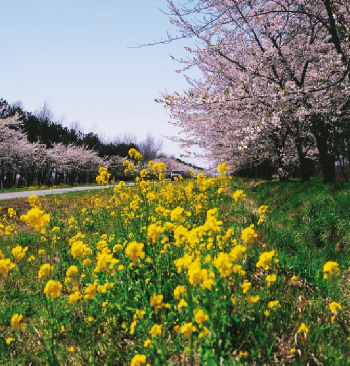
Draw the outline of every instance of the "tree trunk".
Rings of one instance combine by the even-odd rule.
[[[299,141],[296,141],[296,146],[298,154],[299,161],[301,170],[301,178],[303,182],[305,182],[310,181],[311,173],[308,159],[306,159],[305,155],[302,150],[302,146]]]
[[[323,176],[323,183],[330,183],[335,182],[335,156],[328,153],[327,143],[327,139],[325,136],[315,135],[317,146],[319,153],[320,162]]]

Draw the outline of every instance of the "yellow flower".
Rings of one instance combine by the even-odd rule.
[[[276,274],[273,274],[266,276],[267,286],[270,287],[272,282],[275,282],[277,278]]]
[[[142,243],[137,243],[136,241],[132,241],[134,242],[129,243],[125,250],[125,252],[129,259],[130,259],[135,265],[139,259],[144,259],[145,255],[145,253],[143,250],[144,244]]]
[[[223,163],[218,164],[217,170],[220,174],[220,178],[226,177],[227,175],[227,171],[229,168],[226,163],[227,162],[223,162]]]
[[[10,218],[12,218],[16,216],[17,215],[16,211],[12,208],[8,208],[8,214]]]
[[[207,327],[203,326],[202,330],[198,335],[199,338],[202,338],[208,334],[209,334],[209,329]]]
[[[31,207],[33,207],[38,206],[40,202],[39,203],[39,199],[38,196],[34,195],[32,195],[28,197],[28,201]]]
[[[268,211],[268,207],[269,206],[263,205],[259,207],[258,212],[259,214],[263,214],[267,212]]]
[[[18,261],[20,261],[25,255],[28,249],[28,246],[27,246],[23,248],[22,246],[18,245],[12,249],[12,254],[14,258]]]
[[[185,338],[189,338],[193,332],[195,332],[197,330],[195,326],[191,323],[193,322],[188,322],[190,323],[187,323],[181,327],[181,333],[185,335],[184,336]]]
[[[213,262],[214,266],[218,269],[220,273],[220,277],[224,278],[230,276],[233,270],[232,266],[233,267],[231,259],[228,253],[220,252],[218,256]]]
[[[257,234],[254,229],[254,224],[253,224],[248,227],[242,230],[241,236],[244,243],[245,244],[247,244],[253,241],[257,236]]]
[[[69,296],[69,304],[71,305],[75,305],[77,301],[81,299],[82,297],[81,291],[77,290]]]
[[[181,285],[177,286],[174,290],[174,297],[179,300],[181,299],[181,295],[182,293],[185,297],[187,295],[187,291],[185,286],[182,286]]]
[[[89,284],[86,288],[86,295],[84,296],[84,300],[89,300],[94,298],[96,294],[96,288],[95,284]]]
[[[150,304],[154,309],[155,313],[159,313],[157,312],[167,304],[165,304],[163,302],[163,295],[153,295],[151,299],[150,300]]]
[[[38,251],[38,255],[45,255],[46,253],[45,249],[39,249]]]
[[[90,316],[88,318],[89,323],[90,322],[94,321],[94,317]]]
[[[337,277],[339,274],[339,269],[338,264],[337,262],[329,261],[327,262],[326,262],[323,268],[324,275],[324,279],[326,279],[330,277],[330,276],[335,277]]]
[[[134,356],[131,361],[130,366],[137,366],[141,365],[146,364],[146,361],[147,359],[145,355],[143,355],[138,354]]]
[[[181,312],[183,307],[189,306],[188,305],[188,303],[183,299],[181,299],[177,307],[179,312]]]
[[[245,282],[241,285],[242,291],[243,289],[243,294],[246,294],[251,286],[251,283],[249,282]]]
[[[149,333],[151,334],[152,338],[154,338],[159,335],[161,335],[162,331],[162,325],[154,324],[151,329]]]
[[[101,185],[107,184],[111,175],[112,174],[108,173],[107,168],[103,167],[100,167],[99,170],[99,174],[96,178],[96,182]]]
[[[131,323],[130,328],[130,334],[133,335],[135,331],[136,326],[138,321],[136,320],[135,320]]]
[[[309,332],[309,328],[304,324],[306,323],[302,323],[298,329],[298,333],[304,332],[307,333]]]
[[[338,310],[342,310],[342,306],[338,303],[337,302],[333,302],[329,304],[329,310],[333,312],[336,312]]]
[[[71,266],[70,266],[66,272],[66,276],[69,277],[71,277],[78,273],[78,269],[77,266],[73,265]]]
[[[245,195],[243,190],[236,190],[233,194],[232,196],[235,202],[238,202],[238,200],[242,200],[247,196]]]
[[[11,262],[11,260],[7,258],[8,259],[0,259],[0,273],[1,273],[3,277],[7,277],[9,271],[13,269],[16,265],[15,263]]]
[[[209,318],[209,316],[201,309],[195,309],[194,311],[195,319],[196,323],[197,323],[201,326],[203,322],[206,322]]]
[[[144,347],[146,347],[146,348],[150,346],[152,343],[151,339],[146,339],[144,343]]]
[[[19,314],[14,314],[11,319],[10,323],[12,327],[13,327],[15,331],[16,330],[21,326],[20,322],[22,321],[23,317],[23,315]]]
[[[45,294],[50,296],[53,299],[57,298],[61,296],[62,285],[59,281],[53,280],[49,280],[46,284],[44,291]]]
[[[73,242],[71,248],[71,253],[74,259],[75,258],[83,258],[87,255],[92,254],[92,250],[85,244],[80,240]]]
[[[259,301],[260,297],[261,296],[255,295],[257,296],[250,296],[246,298],[248,305],[252,305],[250,304],[255,303]]]
[[[271,309],[275,308],[276,307],[280,307],[280,302],[277,300],[273,301],[270,301],[268,305],[268,308]]]
[[[146,312],[143,310],[141,310],[137,309],[134,315],[134,319],[143,319]]]
[[[276,256],[275,251],[273,250],[269,252],[264,252],[260,254],[259,259],[260,260],[256,263],[256,267],[259,268],[261,267],[265,270],[267,270],[271,267],[269,265],[273,259],[274,256]]]
[[[41,266],[39,270],[38,275],[39,278],[43,278],[45,279],[53,275],[54,273],[54,268],[51,264],[47,263]]]
[[[15,340],[13,337],[10,337],[6,338],[6,344],[9,345]]]
[[[92,263],[91,259],[87,258],[86,260],[85,258],[82,264],[83,264],[83,267],[85,267],[90,264]]]
[[[22,222],[23,221],[26,222],[29,226],[33,227],[37,232],[46,226],[47,226],[50,221],[50,216],[49,214],[45,214],[43,210],[42,210],[37,207],[34,207],[28,211],[26,215],[22,215],[20,218]]]

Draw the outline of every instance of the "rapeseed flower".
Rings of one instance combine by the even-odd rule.
[[[80,240],[73,242],[71,248],[71,253],[74,259],[75,258],[83,258],[86,256],[90,254],[92,254],[92,250],[85,244]]]
[[[145,355],[138,354],[134,356],[131,361],[130,366],[137,366],[146,364],[147,360],[146,362],[147,359]]]
[[[12,249],[12,254],[14,258],[18,261],[20,261],[25,255],[28,249],[28,246],[27,246],[23,248],[22,246],[18,245]]]
[[[183,299],[182,298],[177,306],[179,312],[181,312],[183,308],[183,307],[187,307],[188,305],[187,301],[186,301]]]
[[[185,338],[189,338],[193,332],[194,332],[198,329],[192,324],[194,323],[190,322],[185,324],[181,327],[181,332],[184,336]]]
[[[45,279],[52,276],[54,273],[54,266],[48,263],[46,263],[41,266],[39,270],[38,275],[39,278],[43,278]]]
[[[251,286],[251,283],[249,282],[244,282],[241,286],[243,294],[246,294]]]
[[[150,300],[150,306],[154,308],[155,313],[157,314],[160,309],[164,307],[169,308],[170,308],[170,304],[167,304],[163,303],[163,295],[153,295],[151,299]]]
[[[145,348],[149,347],[152,343],[151,339],[146,339],[144,342],[144,346]]]
[[[162,325],[154,324],[151,329],[149,333],[151,334],[152,338],[154,338],[158,336],[159,335],[161,335],[162,331]]]
[[[135,331],[136,326],[138,321],[136,320],[135,320],[131,323],[130,328],[130,334],[133,335]]]
[[[250,296],[246,298],[247,302],[249,306],[253,304],[254,303],[258,302],[260,300],[260,296],[258,295],[254,296]]]
[[[245,195],[243,190],[236,190],[232,195],[232,197],[236,203],[237,202],[240,200],[244,200],[242,199],[246,198],[246,193]]]
[[[336,312],[338,310],[342,310],[342,306],[338,303],[337,302],[333,302],[329,304],[329,310],[333,312]]]
[[[44,291],[45,294],[49,296],[53,299],[57,298],[61,296],[61,291],[63,286],[59,281],[53,280],[49,280],[46,284]]]
[[[12,260],[9,259],[0,259],[0,273],[1,273],[3,277],[7,277],[9,271],[16,267],[16,264],[10,261]]]
[[[254,224],[253,224],[248,227],[242,230],[241,236],[244,243],[245,244],[247,244],[253,241],[257,236],[257,234],[254,229]]]
[[[278,279],[277,278],[276,274],[271,274],[267,276],[266,275],[267,286],[270,287],[272,282],[274,282]]]
[[[324,275],[324,279],[328,279],[330,277],[336,277],[338,276],[340,271],[339,270],[338,264],[337,262],[329,261],[327,262],[326,262],[323,268]]]
[[[77,301],[81,299],[83,297],[80,291],[78,290],[77,290],[69,296],[69,304],[71,305],[75,305]]]
[[[187,291],[185,286],[182,286],[181,285],[177,286],[174,290],[174,297],[179,300],[181,299],[181,295],[182,293],[185,297],[187,295]]]
[[[10,323],[12,327],[13,327],[15,331],[16,330],[21,326],[21,322],[23,318],[23,315],[21,314],[14,314],[11,318],[11,319]]]
[[[202,324],[202,323],[207,321],[208,319],[209,321],[209,315],[205,313],[202,309],[196,309],[192,312],[194,312],[196,324],[197,322],[201,328]]]
[[[34,228],[37,232],[46,226],[47,226],[50,221],[50,215],[46,213],[44,213],[44,211],[37,207],[32,207],[25,215],[21,215],[20,219],[25,222],[30,226]]]
[[[134,241],[130,243],[129,243],[125,250],[125,253],[128,257],[133,263],[134,264],[136,264],[139,259],[144,259],[145,257],[145,252],[143,251],[144,245],[143,243],[139,243],[135,241]]]
[[[78,271],[79,271],[77,266],[73,265],[71,265],[66,272],[66,276],[69,277],[71,277],[78,273]]]
[[[268,308],[271,309],[275,308],[276,307],[280,307],[280,302],[277,300],[273,301],[270,301],[268,305]]]
[[[233,270],[232,267],[233,267],[232,262],[228,253],[222,252],[220,252],[218,256],[213,262],[214,266],[218,269],[220,273],[220,277],[224,278],[230,276]]]
[[[256,267],[258,268],[262,267],[264,270],[268,270],[270,268],[270,264],[273,260],[273,257],[277,255],[276,254],[274,250],[273,250],[269,252],[264,252],[260,254],[259,259],[260,260],[256,263]]]
[[[94,298],[96,294],[96,285],[94,284],[88,284],[85,290],[86,292],[85,297],[84,295],[84,300],[89,300]]]
[[[301,333],[302,332],[307,333],[309,332],[309,328],[307,327],[305,323],[302,323],[299,327],[297,333]]]

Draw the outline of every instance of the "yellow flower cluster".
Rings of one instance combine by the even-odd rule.
[[[48,263],[41,265],[40,269],[38,273],[38,277],[41,278],[47,279],[49,277],[53,276],[54,272],[54,267],[50,264]]]
[[[28,246],[27,246],[23,248],[22,246],[18,245],[12,249],[12,254],[14,258],[18,261],[19,261],[24,258],[25,255],[28,249]]]
[[[333,278],[338,276],[340,271],[339,272],[339,267],[337,262],[331,261],[329,261],[325,263],[323,269],[324,275],[324,279],[329,279],[327,278],[333,277]]]
[[[246,198],[246,193],[245,195],[243,190],[236,190],[232,195],[232,197],[236,203],[237,202],[240,200],[244,200],[242,199]]]
[[[44,211],[37,207],[32,207],[25,215],[21,215],[20,219],[25,222],[30,226],[34,228],[37,231],[41,230],[41,229],[46,227],[49,224],[50,220],[50,215],[46,213],[44,213]]]
[[[103,167],[100,167],[99,170],[99,174],[96,178],[96,182],[100,185],[103,185],[108,184],[109,180],[109,179],[111,175],[112,174],[108,173],[107,168]]]
[[[132,160],[139,161],[143,159],[143,158],[142,154],[135,149],[136,148],[131,148],[130,150],[129,148],[128,154]]]
[[[226,163],[227,162],[223,162],[223,163],[218,164],[217,171],[219,172],[220,176],[220,178],[226,177],[227,176],[227,172],[229,168]]]
[[[58,281],[54,280],[49,280],[46,284],[44,289],[44,293],[49,296],[53,299],[60,297],[63,285]]]
[[[128,257],[133,263],[133,264],[137,264],[138,260],[140,259],[144,259],[145,257],[145,252],[143,251],[144,245],[143,243],[139,243],[135,241],[133,241],[128,244],[125,250],[125,252]]]

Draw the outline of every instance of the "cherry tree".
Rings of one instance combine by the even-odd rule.
[[[349,13],[344,1],[338,1],[342,6],[335,6],[335,2],[318,0],[311,3],[306,0],[254,0],[223,0],[175,2],[168,0],[172,23],[178,28],[181,37],[194,37],[197,41],[195,48],[188,48],[191,57],[182,61],[184,65],[183,71],[196,66],[203,74],[201,81],[188,79],[190,88],[183,94],[164,94],[161,100],[168,109],[177,126],[181,127],[184,136],[176,139],[186,147],[194,144],[208,149],[211,159],[232,161],[237,167],[250,159],[263,160],[270,159],[275,160],[282,178],[284,167],[297,159],[304,173],[307,159],[316,147],[325,182],[334,180],[334,144],[344,128],[348,116],[349,96],[349,83],[348,40],[345,32]],[[339,20],[343,30],[338,32],[339,26],[331,27],[334,18]],[[328,3],[332,3],[333,14],[329,15]],[[336,30],[338,38],[332,34]]]

